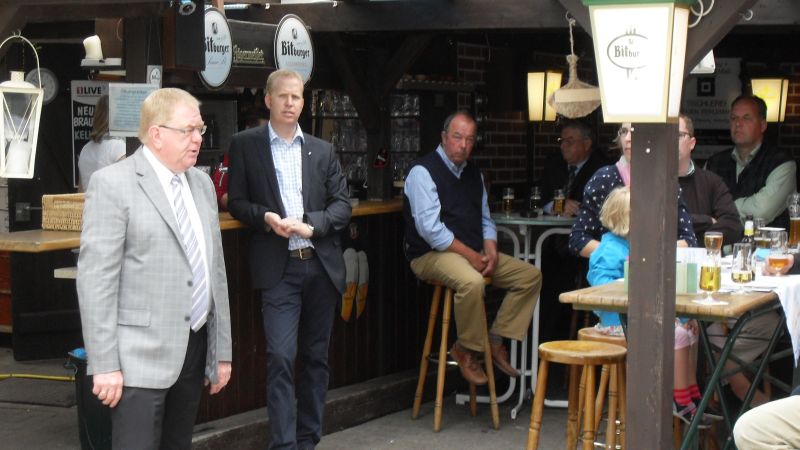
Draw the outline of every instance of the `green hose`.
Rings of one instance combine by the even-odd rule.
[[[68,381],[70,382],[75,381],[75,376],[58,376],[46,375],[26,374],[22,374],[8,373],[6,374],[0,374],[0,380],[4,380],[10,378],[38,379],[42,380],[63,381]]]

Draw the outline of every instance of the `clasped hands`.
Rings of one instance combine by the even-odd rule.
[[[296,218],[290,217],[282,218],[277,214],[273,212],[269,212],[265,214],[265,221],[276,234],[283,237],[288,238],[293,235],[296,235],[302,238],[307,239],[311,238],[313,233],[309,225]]]

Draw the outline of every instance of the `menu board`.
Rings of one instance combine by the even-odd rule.
[[[79,180],[78,167],[78,160],[79,152],[90,139],[90,134],[92,129],[94,110],[98,100],[103,95],[108,94],[108,83],[100,81],[74,80],[71,83],[71,116],[73,139],[72,137],[73,171],[73,186],[77,189]]]

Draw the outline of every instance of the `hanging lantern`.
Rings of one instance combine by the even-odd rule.
[[[0,177],[9,178],[33,178],[41,109],[44,92],[39,81],[39,87],[24,81],[24,72],[18,72],[12,71],[10,80],[0,83],[0,109],[2,113],[0,117],[0,142],[4,146],[0,154]],[[11,39],[21,39],[33,48],[31,42],[16,33],[0,43],[0,48]],[[38,55],[34,47],[38,71],[39,67]]]
[[[677,122],[679,113],[685,61],[689,7],[695,0],[582,0],[589,10],[605,122],[610,123],[632,122],[637,123],[654,123]]]

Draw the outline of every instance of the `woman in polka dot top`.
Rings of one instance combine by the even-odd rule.
[[[580,207],[569,238],[569,248],[572,253],[588,258],[597,246],[602,235],[607,231],[600,222],[599,217],[600,210],[608,194],[616,187],[630,184],[631,150],[631,141],[633,130],[630,123],[624,123],[618,131],[618,137],[615,141],[618,147],[622,147],[622,155],[617,163],[600,168],[587,183],[584,189],[583,201]],[[678,190],[678,246],[697,246],[690,215]]]

